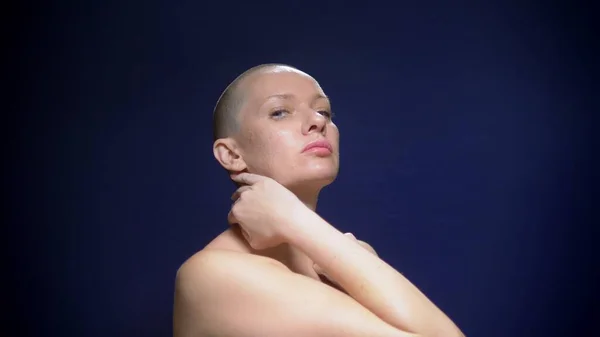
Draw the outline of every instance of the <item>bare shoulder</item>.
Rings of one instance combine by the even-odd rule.
[[[408,336],[384,322],[348,296],[313,279],[293,273],[279,261],[266,257],[220,249],[208,249],[195,254],[179,268],[176,279],[173,319],[174,337],[225,336],[250,337],[255,336],[286,336],[290,337],[311,336],[315,337]]]
[[[197,278],[205,279],[219,277],[221,273],[236,274],[241,273],[246,270],[259,269],[267,267],[272,268],[274,267],[289,271],[289,269],[282,263],[276,260],[262,256],[234,250],[214,248],[215,249],[204,249],[195,254],[182,264],[177,273],[177,279],[185,278],[193,279],[193,281],[202,281]]]
[[[242,233],[238,227],[230,227],[224,231],[216,237],[204,247],[203,251],[212,250],[214,249],[219,250],[226,250],[243,253],[248,253],[253,254],[255,252],[243,237]]]
[[[254,306],[259,303],[259,297],[269,291],[267,284],[274,282],[277,274],[290,273],[286,266],[273,259],[241,252],[224,249],[204,249],[191,257],[181,265],[177,272],[175,284],[174,323],[174,336],[180,337],[187,336],[217,336],[226,329],[235,329],[237,325],[241,326],[252,323],[247,321]],[[242,336],[242,333],[235,333],[236,336]]]
[[[260,289],[259,285],[263,285],[280,279],[283,274],[293,274],[283,263],[267,257],[241,252],[223,249],[204,249],[191,257],[181,265],[177,272],[176,279],[176,293],[178,292],[189,300],[193,297],[198,298],[200,295],[203,299],[202,307],[206,304],[208,299],[214,299],[222,302],[243,294],[243,289],[258,291],[268,289]]]
[[[236,274],[237,278],[241,277],[260,276],[260,272],[272,272],[271,268],[276,268],[282,271],[292,272],[285,265],[277,260],[257,253],[250,247],[241,234],[236,228],[229,228],[215,238],[201,250],[186,260],[179,268],[177,274],[178,286],[187,286],[188,282],[196,288],[206,285],[207,281],[215,281],[223,277],[227,277]]]

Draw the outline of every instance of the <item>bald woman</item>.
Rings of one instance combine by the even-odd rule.
[[[323,219],[315,212],[320,191],[335,180],[339,167],[339,131],[333,121],[329,99],[316,80],[304,72],[286,65],[268,64],[252,68],[242,74],[229,85],[219,99],[214,112],[214,156],[238,187],[232,196],[233,204],[227,220],[231,226],[183,264],[177,272],[174,309],[174,337],[228,336],[243,337],[316,337],[433,336],[456,337],[463,335],[454,323],[405,277],[376,255],[369,245],[339,231]]]

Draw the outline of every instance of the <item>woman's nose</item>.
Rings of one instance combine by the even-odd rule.
[[[308,118],[304,128],[304,133],[307,134],[314,132],[324,133],[326,124],[327,124],[327,120],[325,116],[324,116],[319,112],[315,111],[311,111]]]

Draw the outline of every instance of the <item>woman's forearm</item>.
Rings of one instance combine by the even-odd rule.
[[[315,213],[311,212],[300,219],[296,219],[298,225],[290,226],[294,232],[287,235],[289,243],[300,249],[325,271],[328,276],[339,284],[354,299],[385,321],[401,329],[428,336],[463,336],[460,331],[449,318],[409,281],[393,268],[378,257],[364,249],[357,242],[341,233]]]

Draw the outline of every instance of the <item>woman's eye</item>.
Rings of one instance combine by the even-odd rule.
[[[324,116],[329,119],[332,119],[334,115],[331,111],[325,110],[320,110],[322,111],[317,111]]]
[[[280,109],[282,110],[277,110],[270,113],[270,116],[276,118],[280,118],[288,114],[288,111],[286,110]]]

